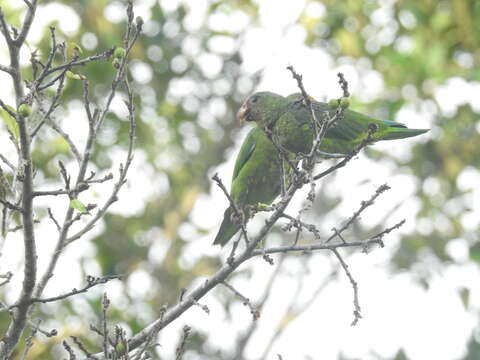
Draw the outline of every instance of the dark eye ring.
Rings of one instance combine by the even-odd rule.
[[[257,96],[253,96],[255,97],[252,97],[251,101],[252,103],[256,103],[258,101],[258,97]]]

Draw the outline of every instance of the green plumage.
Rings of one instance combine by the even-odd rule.
[[[260,92],[249,97],[242,106],[237,115],[240,120],[256,122],[258,126],[250,131],[243,143],[236,161],[232,178],[231,197],[244,216],[249,217],[249,205],[255,205],[259,203],[269,204],[280,194],[282,181],[284,181],[283,168],[290,172],[289,166],[282,166],[282,160],[277,150],[265,133],[270,131],[275,142],[284,149],[288,151],[289,156],[292,160],[299,153],[307,154],[311,150],[314,134],[310,113],[300,94],[295,94],[285,97],[269,92]],[[396,122],[378,120],[345,108],[344,118],[336,122],[334,126],[329,129],[321,143],[319,150],[324,153],[348,154],[366,138],[370,124],[376,124],[377,130],[372,137],[372,142],[383,140],[401,139],[418,135],[428,131],[423,129],[409,129],[404,125]],[[239,221],[234,221],[233,210],[230,206],[225,212],[223,221],[213,244],[225,245],[240,228]],[[317,119],[333,118],[337,107],[311,99]]]
[[[259,203],[269,204],[280,194],[281,188],[281,182],[283,181],[281,160],[272,142],[268,139],[260,128],[256,127],[249,132],[242,145],[236,160],[232,178],[232,182],[230,194],[237,207],[248,217],[248,205],[255,205]],[[213,244],[225,245],[240,228],[240,225],[234,222],[232,218],[233,210],[230,206],[225,212],[223,221]]]
[[[312,146],[314,134],[309,108],[305,105],[301,94],[293,94],[287,97],[267,92],[261,92],[253,95],[245,102],[244,119],[248,121],[255,121],[260,127],[271,130],[279,145],[289,151],[296,153],[309,153]],[[346,108],[344,112],[344,118],[336,122],[327,132],[319,148],[320,152],[346,154],[350,152],[366,138],[370,124],[376,124],[377,130],[372,136],[372,143],[378,141],[400,139],[415,136],[426,132],[426,129],[409,129],[399,122],[379,120]],[[334,117],[337,107],[311,99],[316,118],[320,120]],[[276,109],[275,111],[262,111],[256,108],[265,106],[265,104]]]

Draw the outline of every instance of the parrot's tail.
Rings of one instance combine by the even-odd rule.
[[[396,127],[389,127],[387,131],[385,133],[381,134],[381,140],[390,140],[401,139],[416,136],[424,133],[430,130],[428,129],[411,129],[404,127],[398,127],[394,126]]]
[[[220,245],[223,247],[235,234],[240,228],[240,225],[234,224],[231,219],[231,216],[234,210],[230,207],[226,209],[222,223],[213,243],[213,245]]]

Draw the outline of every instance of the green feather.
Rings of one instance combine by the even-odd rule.
[[[285,97],[269,92],[259,92],[249,97],[239,111],[239,119],[247,121],[255,121],[258,126],[250,131],[243,143],[236,161],[232,177],[231,196],[236,205],[248,219],[248,206],[260,203],[269,204],[279,195],[283,178],[282,173],[282,161],[275,147],[264,132],[270,132],[278,145],[291,152],[289,156],[293,159],[295,153],[309,153],[312,146],[314,133],[309,109],[305,105],[301,94],[295,94]],[[399,122],[379,120],[349,109],[345,109],[343,118],[327,131],[319,149],[322,153],[335,153],[348,154],[367,137],[369,126],[374,123],[377,127],[377,131],[372,135],[372,142],[399,139],[415,136],[426,132],[426,129],[409,129]],[[233,209],[229,207],[225,212],[223,221],[213,244],[225,245],[241,227],[232,220]],[[337,108],[326,103],[318,102],[311,98],[315,115],[318,120],[334,118]],[[283,167],[289,169],[287,165]]]
[[[313,142],[314,134],[310,111],[304,102],[302,95],[297,93],[284,97],[273,93],[263,92],[252,95],[249,99],[258,98],[254,103],[247,103],[249,107],[249,120],[254,121],[262,128],[269,129],[273,132],[274,137],[282,147],[295,153],[309,153]],[[318,150],[325,153],[339,153],[346,154],[350,152],[366,138],[370,124],[376,124],[377,130],[372,136],[372,143],[378,141],[400,139],[419,135],[429,130],[425,129],[409,129],[399,122],[379,120],[346,108],[344,112],[344,117],[333,125],[327,132]],[[318,102],[310,98],[317,120],[334,119],[337,108],[326,103]],[[273,112],[271,107],[275,108]]]
[[[260,128],[256,127],[249,132],[242,145],[236,160],[232,178],[232,182],[230,194],[237,207],[248,217],[248,205],[255,205],[259,203],[269,204],[280,194],[281,188],[281,182],[283,181],[281,160],[272,142],[268,139]],[[232,221],[233,209],[230,207],[226,209],[222,223],[213,244],[225,245],[235,234],[241,227]]]

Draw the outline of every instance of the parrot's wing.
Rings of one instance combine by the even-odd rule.
[[[337,121],[327,132],[325,137],[345,141],[354,141],[368,130],[369,119],[367,116],[347,110],[344,114],[344,118],[340,121]],[[297,99],[301,99],[301,95],[293,94],[288,97],[291,100],[290,105],[290,109],[297,121],[297,126],[300,124],[308,124],[311,126],[312,121],[310,113],[304,103],[293,100],[297,95]],[[336,108],[332,107],[325,103],[313,101],[312,102],[313,107],[317,120],[322,121],[327,119],[331,119],[335,116]],[[289,138],[292,136],[290,132]]]
[[[236,160],[232,177],[232,184],[245,164],[247,163],[255,149],[256,145],[256,134],[259,129],[254,127],[248,134],[242,145]]]
[[[232,177],[231,195],[235,198],[233,193],[234,185],[239,185],[235,181],[242,169],[251,157],[255,149],[258,135],[261,130],[255,126],[247,135],[242,145],[236,160]],[[233,210],[231,205],[225,212],[223,221],[213,243],[223,246],[231,239],[239,229],[240,225],[233,223],[231,217]]]
[[[364,134],[368,131],[368,127],[370,123],[377,123],[378,121],[365,115],[347,109],[344,114],[344,118],[341,120],[336,122],[333,127],[329,129],[327,133],[327,137],[347,141],[354,141]]]
[[[326,137],[339,140],[352,141],[356,141],[362,138],[368,132],[369,124],[374,124],[378,126],[378,130],[374,136],[374,141],[400,139],[419,135],[429,130],[421,129],[410,129],[405,125],[396,121],[382,120],[375,119],[369,116],[347,109],[344,114],[344,119],[336,123],[332,128],[328,130]]]

